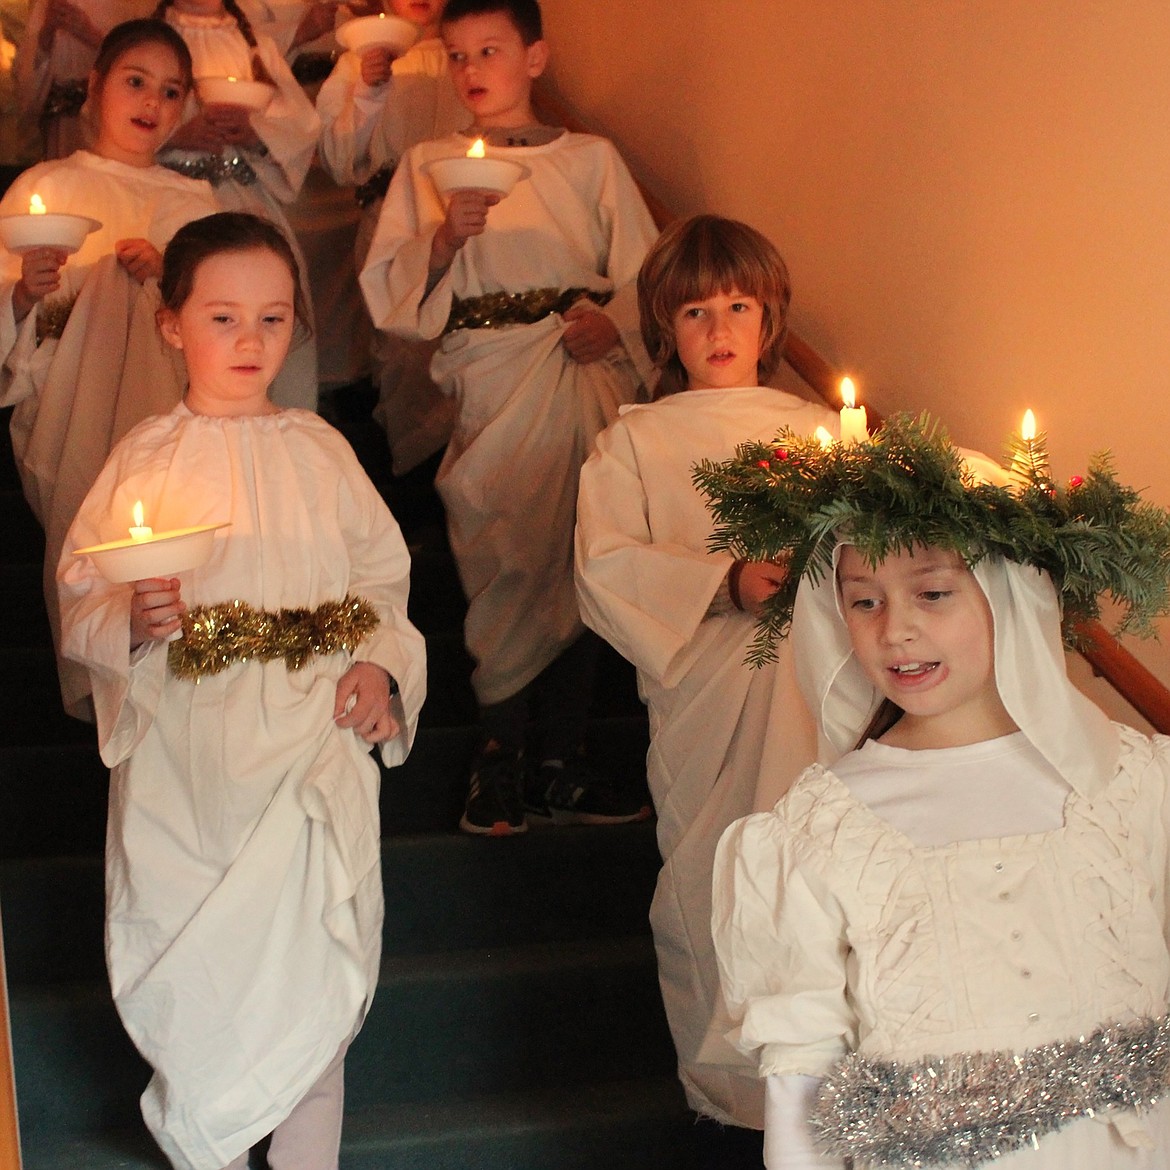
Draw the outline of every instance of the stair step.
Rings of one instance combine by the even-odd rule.
[[[648,909],[660,865],[652,821],[629,825],[546,829],[503,840],[453,834],[386,839],[382,846],[382,873],[386,907],[383,952],[387,957],[435,954],[440,952],[645,935]],[[103,927],[104,899],[102,859],[95,856],[0,862],[0,900],[4,915],[8,976],[13,987],[32,987],[85,981],[105,984]]]
[[[349,1107],[357,1111],[401,1104],[472,1100],[486,1085],[501,1093],[601,1083],[617,1078],[670,1075],[674,1060],[659,993],[651,940],[634,937],[390,958],[385,961],[371,1011],[347,1058]],[[121,1027],[107,989],[97,984],[66,984],[49,989],[13,988],[11,1014],[21,1128],[27,1142],[64,1131],[79,1134],[134,1126],[138,1098],[150,1074]]]
[[[686,1109],[681,1087],[673,1076],[556,1090],[493,1095],[442,1105],[385,1107],[346,1114],[341,1163],[347,1170],[561,1170],[694,1170],[693,1116]],[[141,1128],[66,1140],[43,1140],[25,1144],[24,1170],[166,1170],[168,1164]]]

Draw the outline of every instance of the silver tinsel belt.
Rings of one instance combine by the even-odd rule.
[[[36,342],[38,346],[48,339],[58,339],[62,337],[77,298],[76,296],[52,301],[43,300],[38,306],[35,327]]]
[[[88,83],[86,79],[69,80],[52,82],[40,116],[43,121],[62,116],[78,116],[86,101],[88,88]]]
[[[192,681],[221,672],[237,662],[253,659],[264,662],[283,659],[289,671],[300,670],[316,656],[352,651],[372,634],[380,620],[371,603],[349,594],[341,601],[327,601],[314,608],[282,609],[274,612],[256,609],[238,600],[211,606],[192,607],[183,618],[182,637],[168,646],[168,667],[175,677]]]
[[[172,156],[159,158],[159,162],[168,169],[191,178],[209,181],[214,187],[226,181],[232,181],[244,186],[250,186],[259,182],[257,174],[249,162],[240,153],[231,156],[209,153],[190,156]]]
[[[462,329],[498,328],[514,324],[533,324],[555,313],[563,313],[579,300],[586,298],[599,305],[604,305],[610,300],[612,294],[579,288],[566,289],[543,288],[514,293],[500,291],[466,299],[454,298],[448,320],[443,331],[444,335]]]
[[[378,170],[362,183],[356,186],[354,190],[355,201],[360,208],[364,209],[385,197],[387,191],[394,173],[394,167],[384,166]]]
[[[908,1062],[872,1060],[855,1054],[844,1059],[823,1081],[808,1124],[828,1157],[851,1158],[877,1167],[976,1166],[1027,1146],[1037,1146],[1040,1138],[1075,1120],[1113,1109],[1142,1111],[1155,1105],[1170,1085],[1170,1022],[1165,1018],[1102,1027],[1086,1038],[1043,1045],[1021,1052],[963,1053]]]

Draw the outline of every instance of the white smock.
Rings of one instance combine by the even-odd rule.
[[[394,168],[408,147],[466,128],[472,116],[459,100],[447,68],[446,50],[438,37],[419,41],[392,63],[389,83],[368,86],[361,80],[361,54],[345,51],[317,95],[317,109],[323,126],[319,149],[323,165],[338,184],[362,184],[382,168]],[[456,404],[432,383],[429,366],[437,345],[434,341],[378,331],[371,338],[380,398],[374,414],[387,432],[395,475],[404,474],[443,447],[451,436]],[[358,266],[364,265],[383,202],[379,197],[362,210],[356,249]]]
[[[582,288],[614,296],[605,308],[622,340],[604,359],[583,366],[571,359],[561,342],[566,323],[557,313],[531,325],[456,330],[445,335],[430,371],[442,390],[457,400],[458,418],[435,483],[446,508],[450,541],[469,604],[464,636],[476,663],[472,682],[481,705],[498,703],[516,694],[583,633],[573,581],[573,537],[579,469],[592,450],[594,438],[639,391],[651,372],[639,334],[634,280],[657,231],[636,186],[611,143],[595,136],[565,133],[546,145],[493,149],[492,154],[522,163],[532,170],[488,215],[486,232],[470,239],[426,296],[431,242],[445,215],[443,203],[422,167],[430,160],[466,153],[468,139],[457,135],[408,150],[391,183],[361,282],[376,327],[433,338],[443,335],[454,297],[469,298],[492,292]]]
[[[113,254],[118,240],[144,237],[161,252],[177,229],[191,220],[219,209],[208,183],[185,178],[160,166],[136,167],[82,150],[65,159],[39,164],[18,176],[0,201],[0,215],[27,213],[32,193],[40,195],[49,211],[83,214],[102,222],[61,269],[61,288],[38,304],[18,326],[13,313],[13,291],[21,275],[21,257],[4,252],[0,291],[0,406],[15,406],[10,423],[13,450],[26,498],[46,531],[45,599],[56,644],[59,629],[55,572],[66,531],[115,443],[139,422],[154,413],[169,411],[181,398],[186,377],[182,362],[161,338],[154,320],[160,304],[157,283],[152,277],[141,285],[124,270]],[[87,714],[88,679],[83,672],[59,658],[59,673],[65,709],[78,717]],[[62,336],[37,342],[38,318],[69,314]]]
[[[770,1080],[768,1130],[783,1130],[802,1152],[765,1139],[769,1170],[842,1165],[816,1154],[783,1091],[771,1094],[801,1076],[820,1077],[849,1050],[880,1060],[910,1060],[965,1052],[1018,1051],[1088,1035],[1102,1025],[1163,1016],[1170,991],[1166,887],[1170,814],[1170,742],[1114,726],[1066,678],[1057,596],[1048,577],[1033,568],[985,559],[973,570],[994,614],[996,687],[1021,733],[961,748],[905,753],[879,745],[843,759],[840,777],[820,763],[809,769],[772,811],[741,820],[725,834],[716,859],[713,926],[725,994],[739,1024],[730,1036]],[[818,715],[827,762],[850,750],[881,699],[851,653],[831,571],[817,585],[802,582],[792,628],[800,680]],[[1170,1112],[1163,1103],[1144,1116],[1123,1112],[1078,1119],[1031,1147],[1002,1156],[994,1165],[1033,1170],[1150,1170],[1170,1164]],[[975,780],[952,783],[964,773],[992,772],[1006,808],[965,795]],[[951,782],[951,804],[970,805],[975,824],[959,832],[963,818],[936,789]],[[889,820],[858,798],[853,789],[869,795]],[[906,764],[899,784],[888,771],[901,760]],[[935,841],[928,834],[949,819],[953,824]],[[1063,805],[1053,802],[1051,786],[1063,786]]]
[[[227,521],[205,566],[180,574],[183,598],[190,606],[238,599],[267,612],[361,595],[376,608],[382,624],[356,651],[315,658],[297,672],[278,661],[237,663],[196,683],[175,679],[167,669],[167,645],[155,642],[131,654],[129,640],[130,586],[106,584],[89,559],[64,556],[60,567],[65,651],[93,673],[102,758],[113,769],[107,842],[107,957],[115,1002],[126,1028],[155,1073],[141,1101],[145,1120],[164,1151],[180,1170],[220,1170],[284,1119],[360,1025],[375,989],[382,922],[377,767],[355,731],[338,729],[332,718],[337,681],[355,659],[385,667],[401,688],[393,708],[402,732],[381,748],[387,765],[402,763],[412,741],[425,690],[425,643],[406,617],[409,557],[396,524],[342,437],[308,411],[236,419],[195,416],[182,405],[141,425],[117,447],[70,532],[70,548],[118,537],[137,498],[155,530]]]
[[[228,177],[216,184],[216,195],[224,210],[252,212],[272,221],[285,233],[296,254],[301,272],[301,289],[313,324],[313,302],[306,263],[282,207],[296,199],[312,161],[321,125],[314,109],[273,39],[258,34],[256,48],[249,46],[232,15],[201,16],[183,13],[172,7],[166,11],[166,19],[185,40],[191,53],[195,77],[233,77],[250,80],[255,77],[254,58],[277,89],[265,112],[250,114],[250,123],[261,143],[261,149],[222,148],[225,160],[237,156],[250,166],[258,181],[246,184]],[[293,346],[270,393],[279,405],[316,409],[318,393],[315,343],[308,334]],[[200,153],[164,146],[158,157],[164,164],[175,165],[203,158]],[[184,123],[200,111],[196,93],[191,92],[184,113]]]
[[[836,431],[836,412],[771,388],[692,389],[647,405],[624,407],[618,420],[598,436],[597,449],[582,470],[577,523],[577,584],[583,620],[637,667],[640,694],[649,707],[651,742],[646,766],[663,862],[651,910],[662,992],[689,1103],[699,1113],[736,1124],[763,1128],[763,1091],[753,1065],[722,1038],[727,1025],[710,929],[712,869],[716,842],[732,820],[772,806],[794,777],[815,758],[815,729],[795,682],[790,652],[782,646],[775,662],[756,670],[744,663],[756,629],[753,617],[738,611],[714,616],[708,610],[734,559],[730,553],[708,551],[713,519],[691,477],[695,463],[730,459],[741,442],[771,441],[784,426],[809,437],[819,424]]]
[[[97,55],[97,46],[85,43],[67,31],[59,29],[52,34],[47,46],[42,44],[42,37],[53,0],[34,0],[29,10],[25,34],[17,46],[14,68],[19,112],[22,118],[42,126],[45,159],[63,158],[77,150],[91,145],[94,139],[93,126],[86,111],[79,115],[63,115],[48,119],[43,116],[53,83],[87,83]],[[72,0],[104,35],[117,24],[132,19],[152,16],[158,0]]]

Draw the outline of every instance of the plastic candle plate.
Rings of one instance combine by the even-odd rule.
[[[391,15],[375,15],[346,21],[336,29],[335,36],[344,49],[360,52],[376,48],[387,48],[396,55],[401,55],[414,44],[418,36],[418,29],[408,21]]]
[[[275,94],[275,87],[267,83],[227,77],[204,77],[196,80],[196,88],[199,99],[204,105],[217,104],[241,107],[257,113],[264,113]]]
[[[458,156],[433,160],[422,165],[421,170],[430,176],[440,193],[445,195],[457,190],[474,190],[490,192],[504,197],[509,194],[517,182],[531,174],[530,168],[513,160],[488,157],[479,158]]]
[[[0,216],[0,239],[10,252],[23,253],[39,247],[51,246],[72,253],[80,248],[86,236],[102,227],[102,222],[85,216],[63,213],[27,214]]]
[[[210,556],[216,531],[230,526],[229,522],[166,531],[141,541],[129,538],[73,550],[75,556],[88,555],[104,578],[113,583],[124,583],[151,578],[165,578],[202,565]]]

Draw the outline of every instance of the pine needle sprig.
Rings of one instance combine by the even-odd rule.
[[[1077,626],[1086,619],[1101,617],[1100,598],[1109,596],[1121,609],[1115,631],[1150,636],[1157,619],[1170,613],[1170,515],[1117,481],[1109,453],[1094,456],[1085,475],[1072,477],[1065,486],[1052,482],[1045,435],[1026,440],[1014,435],[1007,448],[1010,484],[978,482],[940,425],[926,416],[896,415],[868,442],[827,445],[785,429],[771,442],[742,444],[732,459],[719,463],[704,461],[694,469],[694,483],[707,495],[716,526],[709,547],[751,560],[789,560],[787,581],[765,605],[748,660],[759,665],[773,658],[777,641],[788,635],[798,584],[806,574],[816,580],[831,567],[833,549],[841,538],[852,542],[871,565],[921,544],[953,549],[972,565],[987,556],[999,556],[1047,570],[1062,595],[1065,639],[1075,645]]]

